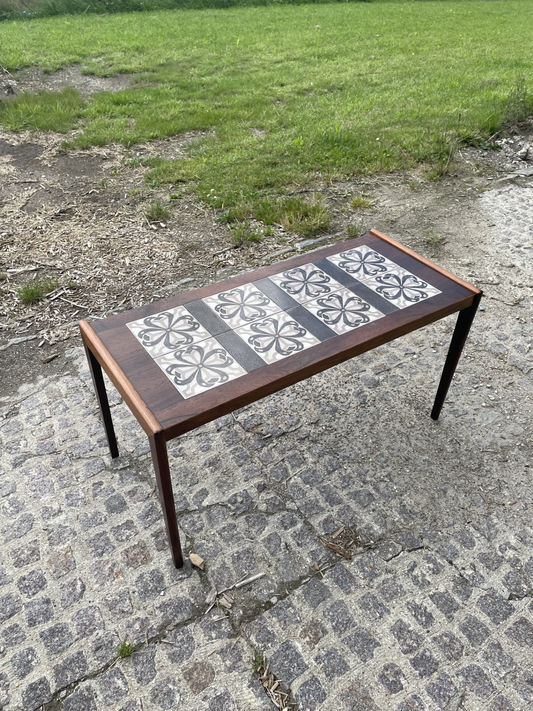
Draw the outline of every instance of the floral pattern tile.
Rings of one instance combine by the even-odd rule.
[[[320,297],[316,300],[306,303],[304,307],[338,334],[344,334],[384,316],[381,312],[347,289],[343,288],[335,292]]]
[[[235,331],[268,365],[321,342],[311,334],[293,318],[284,311],[254,322]]]
[[[335,280],[313,264],[308,264],[300,267],[296,267],[292,269],[270,277],[271,282],[272,281],[296,301],[302,304],[306,302],[337,290],[342,286]]]
[[[206,340],[184,347],[160,357],[155,361],[164,372],[183,397],[187,399],[247,374],[247,373],[223,347],[213,338],[207,338]]]
[[[358,280],[362,281],[384,273],[391,269],[399,268],[398,266],[379,253],[365,245],[328,257],[329,261]]]
[[[184,306],[180,306],[125,324],[140,342],[151,356],[155,358],[170,352],[181,346],[189,345],[204,340],[211,335],[189,312]]]
[[[406,308],[438,294],[442,292],[426,282],[410,273],[398,267],[383,274],[380,274],[364,282],[365,286],[374,290],[377,294],[391,302],[401,309]]]
[[[280,311],[279,307],[254,285],[250,283],[203,299],[206,304],[226,323],[229,329],[234,329]]]
[[[375,250],[364,245],[327,257],[328,261],[352,277],[345,279],[351,288],[342,285],[316,264],[310,263],[281,272],[264,280],[264,286],[249,283],[223,291],[190,305],[190,311],[183,305],[128,323],[128,327],[184,398],[189,398],[245,375],[257,368],[261,361],[268,365],[317,345],[325,338],[331,338],[332,332],[343,335],[383,317],[391,311],[390,304],[402,309],[441,293],[438,289],[405,270]],[[287,302],[286,311],[271,299],[283,303]],[[281,297],[279,289],[292,298]],[[224,346],[213,334],[219,333]]]

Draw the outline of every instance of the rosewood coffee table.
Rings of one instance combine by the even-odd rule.
[[[119,455],[102,372],[103,368],[148,436],[168,536],[176,568],[183,565],[167,452],[167,442],[186,432],[335,365],[458,311],[459,315],[430,417],[437,420],[483,292],[434,264],[374,229],[360,238],[303,255],[95,322],[79,322],[112,458]]]

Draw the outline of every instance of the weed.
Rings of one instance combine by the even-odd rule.
[[[422,182],[423,181],[417,180],[411,180],[408,184],[409,189],[413,191],[417,190],[421,186]]]
[[[245,220],[250,214],[250,210],[249,206],[244,204],[240,204],[226,210],[219,216],[218,221],[224,223],[231,224],[235,222],[241,222]]]
[[[356,238],[361,234],[362,230],[355,225],[351,224],[346,227],[346,233],[349,238]]]
[[[435,234],[433,226],[427,230],[426,234],[423,238],[423,242],[429,247],[433,247],[434,248],[441,245],[445,242],[445,237],[441,234]]]
[[[373,207],[374,201],[368,197],[364,192],[360,195],[354,196],[350,202],[350,205],[354,208],[360,209]]]
[[[148,206],[145,211],[145,215],[148,221],[151,222],[164,221],[169,219],[171,213],[169,209],[163,205],[163,204],[160,200],[156,200]]]
[[[309,201],[305,201],[300,198],[288,198],[281,202],[281,218],[280,222],[285,229],[299,233],[305,236],[310,236],[327,230],[331,224],[331,216],[327,209],[319,197]]]
[[[124,640],[117,646],[116,651],[121,658],[125,658],[130,657],[133,653],[133,646],[129,641]]]
[[[183,197],[182,193],[177,193],[173,194],[170,194],[169,199],[173,200],[177,200],[182,198]]]
[[[426,169],[426,173],[429,180],[438,180],[449,172],[449,168],[457,150],[459,141],[457,137],[451,133],[443,133],[436,137],[434,143],[435,147],[434,154],[434,159],[430,168]]]
[[[37,279],[26,283],[19,288],[19,296],[23,304],[29,305],[38,302],[47,294],[55,290],[60,285],[57,279],[48,276],[47,278]]]
[[[243,221],[231,225],[232,239],[236,246],[240,246],[248,242],[258,242],[263,238],[263,234],[253,229],[248,221]]]
[[[132,187],[128,192],[128,197],[133,197],[137,196],[140,192],[140,189],[136,187]]]
[[[253,211],[254,217],[267,225],[280,224],[288,231],[296,232],[305,236],[310,236],[327,230],[331,224],[331,216],[319,195],[308,201],[296,196],[272,200],[262,200]]]
[[[252,662],[252,673],[262,673],[265,669],[265,659],[264,655],[260,652],[256,652]]]

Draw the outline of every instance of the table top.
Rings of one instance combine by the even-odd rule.
[[[231,411],[470,305],[479,290],[375,230],[364,236],[299,256],[95,322],[79,322],[85,340],[148,434],[163,431],[168,440]]]

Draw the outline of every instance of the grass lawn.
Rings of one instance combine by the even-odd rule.
[[[533,95],[529,89],[533,74],[533,0],[497,2],[440,0],[433,2],[394,2],[231,8],[227,10],[169,11],[102,16],[79,15],[0,24],[0,64],[9,71],[33,65],[51,71],[72,63],[82,63],[86,71],[102,75],[124,72],[140,73],[131,89],[82,98],[73,89],[57,94],[24,95],[0,105],[0,123],[8,129],[82,130],[72,141],[83,148],[117,141],[127,145],[191,130],[209,130],[209,134],[191,145],[189,157],[179,161],[153,160],[150,178],[155,184],[183,182],[194,188],[213,207],[235,207],[228,220],[254,215],[267,223],[279,220],[287,205],[278,199],[292,186],[368,172],[406,168],[421,162],[445,166],[456,140],[482,139],[518,117],[533,111]]]

